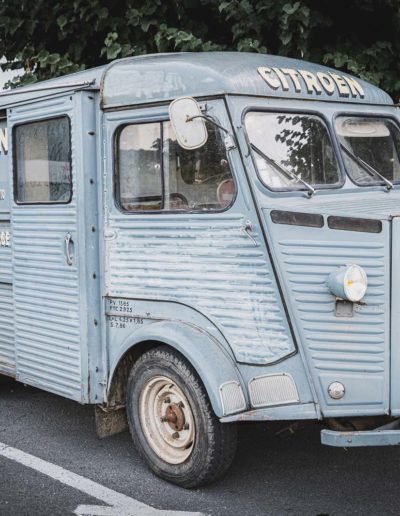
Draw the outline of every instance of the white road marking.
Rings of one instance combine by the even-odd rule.
[[[73,512],[79,516],[184,516],[201,516],[203,513],[194,512],[158,510],[127,496],[110,489],[84,477],[51,463],[0,442],[0,455],[41,473],[66,485],[82,492],[91,497],[95,498],[108,505],[108,507],[102,506],[81,505]]]

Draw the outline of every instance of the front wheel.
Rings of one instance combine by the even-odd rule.
[[[143,354],[132,367],[127,384],[127,413],[130,430],[136,447],[151,469],[159,476],[173,483],[188,488],[198,487],[210,483],[222,475],[232,463],[236,449],[237,434],[235,425],[220,423],[211,408],[206,391],[193,369],[182,356],[166,347],[158,347]]]

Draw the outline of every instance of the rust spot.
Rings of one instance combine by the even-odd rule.
[[[185,416],[181,408],[178,404],[172,403],[167,407],[166,412],[166,421],[172,429],[178,432],[184,428],[186,422],[185,420]]]

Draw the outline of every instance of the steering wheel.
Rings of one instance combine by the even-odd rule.
[[[225,179],[220,182],[217,188],[217,197],[218,201],[222,206],[226,206],[230,204],[235,194],[235,184],[231,176],[227,179]]]
[[[171,193],[166,196],[169,200],[174,202],[174,201],[178,204],[178,208],[180,206],[188,207],[189,205],[188,199],[182,194],[177,192],[173,192],[175,193]]]

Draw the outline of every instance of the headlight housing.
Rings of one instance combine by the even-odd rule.
[[[353,302],[360,302],[365,295],[368,286],[367,275],[363,268],[356,264],[352,264],[347,266],[339,268],[331,273],[328,279],[328,286],[333,294],[338,298],[347,300]]]

